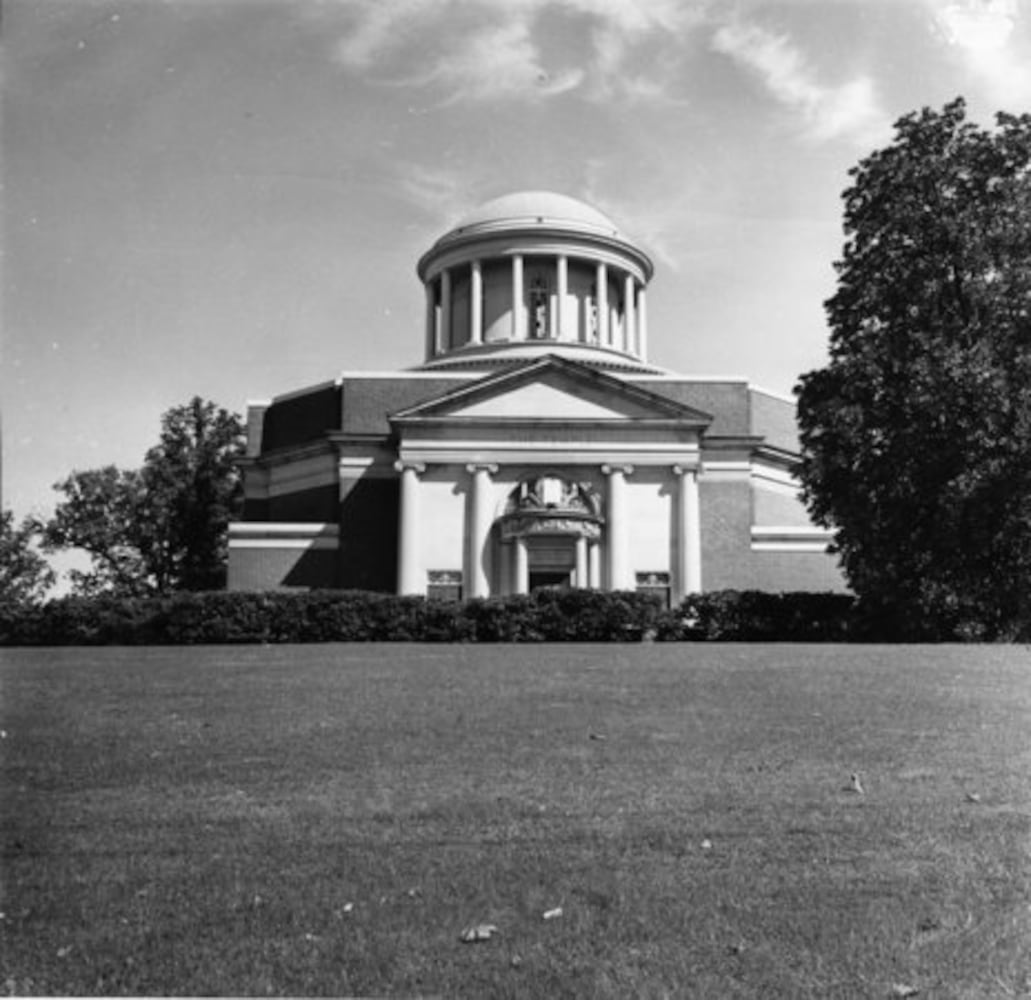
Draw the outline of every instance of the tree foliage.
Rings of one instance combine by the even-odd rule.
[[[900,119],[893,142],[860,162],[844,195],[846,240],[835,294],[826,304],[831,332],[829,365],[803,376],[798,387],[804,496],[816,520],[837,530],[837,544],[849,582],[865,603],[895,617],[900,634],[914,635],[974,634],[986,637],[1012,635],[1031,627],[1031,116],[998,115],[995,130],[969,124],[961,98],[936,111],[927,109]]]
[[[46,561],[33,547],[38,528],[31,519],[25,519],[20,525],[16,524],[12,510],[5,510],[0,513],[0,611],[17,610],[40,602],[54,582],[54,573]]]
[[[109,592],[126,596],[142,596],[180,590],[209,590],[225,585],[227,523],[238,511],[243,491],[237,462],[244,449],[244,430],[239,417],[195,396],[190,402],[163,414],[159,442],[147,452],[141,470],[122,470],[114,466],[75,472],[54,486],[63,496],[52,519],[43,527],[44,545],[49,549],[80,548],[90,555],[92,566],[88,572],[70,571],[74,592],[85,595]]]

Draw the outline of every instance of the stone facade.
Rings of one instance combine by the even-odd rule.
[[[746,381],[678,376],[648,363],[646,289],[653,265],[602,213],[571,199],[544,192],[524,192],[488,203],[442,237],[418,264],[427,297],[423,363],[412,371],[343,374],[334,381],[249,407],[244,515],[230,530],[230,588],[338,587],[462,598],[524,592],[541,585],[654,590],[671,602],[700,589],[828,590],[845,588],[824,532],[813,527],[798,497],[794,403],[757,389]]]

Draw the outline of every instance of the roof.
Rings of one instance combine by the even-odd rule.
[[[610,218],[586,203],[566,195],[542,190],[530,190],[511,193],[488,201],[469,213],[457,223],[452,231],[464,233],[475,231],[539,224],[598,233],[609,236],[620,236],[618,228]]]

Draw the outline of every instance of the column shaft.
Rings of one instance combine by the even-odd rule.
[[[576,560],[575,579],[574,583],[577,588],[585,589],[589,587],[588,552],[588,539],[584,536],[579,536],[576,540]]]
[[[686,595],[701,591],[701,540],[699,495],[697,469],[693,467],[674,466],[674,472],[679,476],[678,501],[678,532],[676,578],[675,584],[681,599]]]
[[[450,271],[444,270],[441,274],[441,318],[439,339],[441,343],[443,352],[452,348],[451,331],[451,310],[452,306],[451,297],[451,278]]]
[[[637,353],[639,358],[643,361],[647,361],[647,322],[646,291],[643,285],[638,289],[637,312],[638,335],[637,342]]]
[[[598,541],[593,540],[589,543],[588,554],[588,563],[589,587],[593,589],[601,589],[601,569],[600,550]]]
[[[608,478],[607,543],[607,585],[609,590],[629,589],[626,488],[625,477],[633,472],[633,467],[628,465],[603,465],[602,470]]]
[[[473,464],[466,467],[472,477],[467,510],[467,527],[468,547],[465,576],[470,598],[485,597],[489,595],[489,561],[488,540],[491,523],[491,513],[489,505],[488,488],[491,474],[497,471],[497,465]]]
[[[514,561],[514,592],[518,594],[527,594],[529,589],[528,551],[524,537],[517,537],[513,539]]]
[[[482,268],[480,260],[475,260],[471,262],[470,281],[470,344],[482,344],[483,336],[483,295]]]
[[[436,312],[435,291],[432,280],[428,280],[425,285],[425,348],[426,360],[430,360],[436,355]]]
[[[568,263],[566,255],[559,255],[556,259],[556,305],[554,322],[555,326],[553,336],[560,340],[568,339],[568,330],[569,324],[567,315],[568,277]]]
[[[597,342],[603,346],[609,346],[609,310],[607,288],[607,268],[605,262],[598,262],[596,272],[596,299],[595,303],[597,316]]]
[[[511,340],[518,340],[526,339],[526,325],[524,315],[523,292],[523,257],[517,254],[512,257],[512,295],[511,318]]]
[[[636,330],[634,297],[635,293],[635,278],[630,274],[626,274],[624,282],[623,350],[628,353],[635,353]]]
[[[418,474],[426,470],[424,465],[398,461],[394,466],[401,474],[398,553],[398,574],[397,589],[399,594],[425,594],[425,587],[420,572],[419,545],[419,489]]]

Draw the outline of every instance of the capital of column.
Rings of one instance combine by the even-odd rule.
[[[499,468],[497,464],[484,462],[482,463],[470,463],[466,465],[466,471],[471,474],[479,472],[485,472],[491,475],[496,474]]]
[[[614,474],[621,474],[625,476],[633,475],[634,470],[634,466],[630,464],[612,464],[606,463],[601,466],[601,470],[606,476],[610,476]]]
[[[694,464],[681,463],[673,464],[672,469],[675,475],[680,476],[691,474],[696,476],[700,471],[700,461]]]
[[[397,460],[394,464],[394,469],[399,472],[403,473],[407,471],[421,474],[425,472],[426,468],[425,464],[419,462],[407,460]]]

